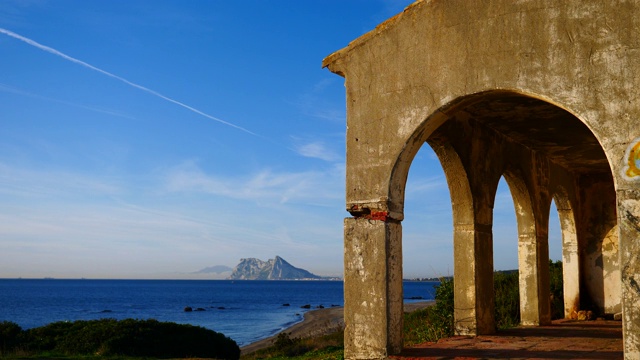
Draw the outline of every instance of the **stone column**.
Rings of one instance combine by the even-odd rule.
[[[344,223],[345,239],[344,263],[345,267],[344,289],[345,303],[344,313],[345,323],[345,359],[383,359],[402,350],[403,345],[402,328],[403,311],[401,225],[399,221],[391,220],[384,215],[375,220],[370,217],[346,218]]]
[[[454,224],[454,310],[455,332],[460,335],[473,335],[490,334],[495,332],[493,280],[493,250],[491,225],[475,224],[476,225]]]
[[[603,177],[592,176],[583,176],[580,181],[581,195],[580,207],[581,221],[578,233],[581,251],[582,299],[582,307],[586,309],[592,308],[599,314],[613,314],[621,312],[621,282],[618,229],[619,215],[616,210],[616,192],[611,178],[607,176]]]
[[[640,359],[640,186],[630,189],[617,191],[618,201],[618,213],[621,273],[622,283],[622,290],[624,349],[625,359],[631,359],[636,360]]]
[[[569,318],[572,312],[580,310],[580,268],[579,249],[573,212],[569,207],[563,207],[557,201],[557,209],[560,222],[562,237],[563,284],[564,304],[564,312],[565,318]]]
[[[551,322],[550,315],[550,301],[549,260],[548,250],[547,227],[546,223],[544,226],[531,224],[525,231],[520,229],[518,250],[521,324],[527,326],[535,326],[548,324]],[[532,213],[530,217],[534,217]]]

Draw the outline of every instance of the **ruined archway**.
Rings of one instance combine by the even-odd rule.
[[[464,332],[479,334],[493,331],[494,325],[486,309],[494,301],[488,284],[492,274],[492,207],[496,181],[506,172],[517,174],[531,201],[528,217],[536,228],[528,229],[536,256],[528,263],[548,264],[548,209],[558,187],[565,188],[573,210],[580,261],[580,302],[600,312],[623,311],[625,357],[640,359],[640,291],[637,286],[640,266],[640,199],[639,144],[640,89],[640,66],[634,53],[640,37],[633,29],[640,27],[640,6],[634,2],[566,1],[513,2],[508,0],[490,2],[446,1],[419,1],[394,18],[325,59],[324,66],[346,78],[347,97],[347,168],[346,205],[353,217],[345,219],[345,358],[381,358],[398,351],[401,344],[401,258],[404,187],[413,156],[425,142],[441,144],[457,155],[457,164],[448,176],[463,176],[468,187],[471,202],[461,205],[469,212],[453,231],[456,262],[453,275],[470,274],[461,296],[472,306],[455,310]],[[540,303],[549,281],[540,270],[533,280]],[[539,305],[537,318],[545,320],[544,305]],[[608,284],[619,273],[620,286]],[[452,199],[453,208],[461,204]]]
[[[480,334],[494,332],[492,285],[493,260],[492,243],[492,213],[494,196],[499,178],[504,174],[513,196],[518,219],[522,323],[526,325],[546,324],[550,323],[548,229],[550,203],[558,189],[570,188],[575,192],[581,182],[600,189],[614,189],[607,159],[599,142],[590,130],[574,115],[550,102],[514,91],[497,90],[473,94],[456,100],[434,115],[439,127],[426,136],[429,119],[407,141],[391,175],[389,203],[402,204],[404,199],[394,198],[394,192],[402,195],[406,157],[410,159],[418,137],[427,137],[427,141],[437,152],[450,185],[454,215],[454,238],[456,294],[465,294],[467,300],[456,297],[456,325],[460,334]],[[606,202],[615,201],[615,195],[603,196],[602,190],[573,195],[585,204],[594,203],[579,213],[584,217],[600,217]],[[585,286],[590,292],[603,294],[601,298],[593,298],[587,303],[604,314],[607,308],[604,299],[616,297],[619,292],[611,288],[605,290],[603,278],[592,278],[586,280]],[[591,221],[585,221],[579,234],[597,250],[591,252],[596,260],[602,251],[602,241],[611,240],[611,232],[595,231]],[[464,221],[455,220],[461,213],[460,207],[465,207]],[[462,182],[469,191],[459,191]],[[610,272],[616,272],[615,264],[610,264]],[[455,234],[461,228],[466,237]],[[591,266],[583,261],[582,268]],[[585,258],[591,253],[587,250]]]
[[[608,162],[597,139],[578,118],[556,105],[538,98],[511,91],[498,90],[469,95],[457,100],[427,119],[406,141],[401,153],[391,171],[387,202],[394,212],[374,211],[365,207],[350,207],[355,220],[364,219],[370,227],[372,220],[381,220],[387,257],[378,261],[388,279],[381,288],[387,303],[385,330],[391,344],[385,351],[392,352],[401,347],[401,302],[391,299],[401,299],[402,264],[398,252],[401,247],[401,226],[406,178],[411,160],[420,147],[420,138],[425,138],[440,159],[450,190],[454,224],[455,323],[458,334],[487,334],[495,331],[493,287],[492,211],[494,198],[499,179],[504,174],[514,199],[518,224],[522,324],[539,325],[550,323],[548,234],[549,204],[559,188],[574,188],[586,179],[593,187],[614,188]],[[604,205],[599,192],[597,198],[585,193],[573,195],[584,202]],[[361,340],[372,329],[367,326],[357,336]],[[355,265],[349,262],[360,257],[346,256],[347,269]],[[364,264],[357,262],[359,275],[366,271]],[[429,133],[430,120],[439,125]],[[583,233],[593,232],[585,221]],[[372,250],[378,256],[385,256],[383,252]],[[352,247],[361,254],[362,246]],[[346,280],[349,291],[353,280]],[[371,293],[370,288],[360,290]],[[597,282],[596,287],[604,285]]]

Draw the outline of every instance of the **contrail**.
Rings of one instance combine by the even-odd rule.
[[[155,91],[130,81],[126,79],[96,67],[83,61],[72,57],[50,47],[41,44],[35,41],[8,30],[0,28],[0,32],[13,38],[20,40],[39,49],[50,53],[82,66],[123,82],[128,85],[146,92],[187,109],[195,113],[210,119],[253,135],[260,136],[244,128],[215,117],[183,103],[163,95]]]

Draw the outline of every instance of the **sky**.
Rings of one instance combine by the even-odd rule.
[[[192,273],[213,265],[235,266],[243,258],[273,259],[277,254],[295,266],[326,276],[343,276],[343,218],[350,216],[345,210],[345,79],[321,68],[322,59],[401,11],[412,1],[392,0],[257,1],[155,0],[104,1],[66,0],[3,0],[0,4],[0,278],[30,277],[85,278],[211,278],[217,275]],[[417,154],[408,177],[403,238],[405,277],[433,277],[453,274],[451,205],[442,167],[427,144]],[[495,269],[517,268],[517,238],[514,208],[508,188],[503,181],[497,192],[494,214]],[[557,213],[552,209],[550,234],[551,258],[561,258]]]

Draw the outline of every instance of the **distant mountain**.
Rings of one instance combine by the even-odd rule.
[[[322,277],[316,275],[306,270],[295,267],[277,255],[276,257],[265,262],[256,258],[251,258],[241,259],[239,264],[235,267],[229,279],[236,280],[290,280],[313,279],[322,279]]]
[[[193,273],[196,274],[219,274],[224,272],[228,272],[233,270],[232,268],[227,266],[221,265],[217,265],[215,266],[207,267]]]

